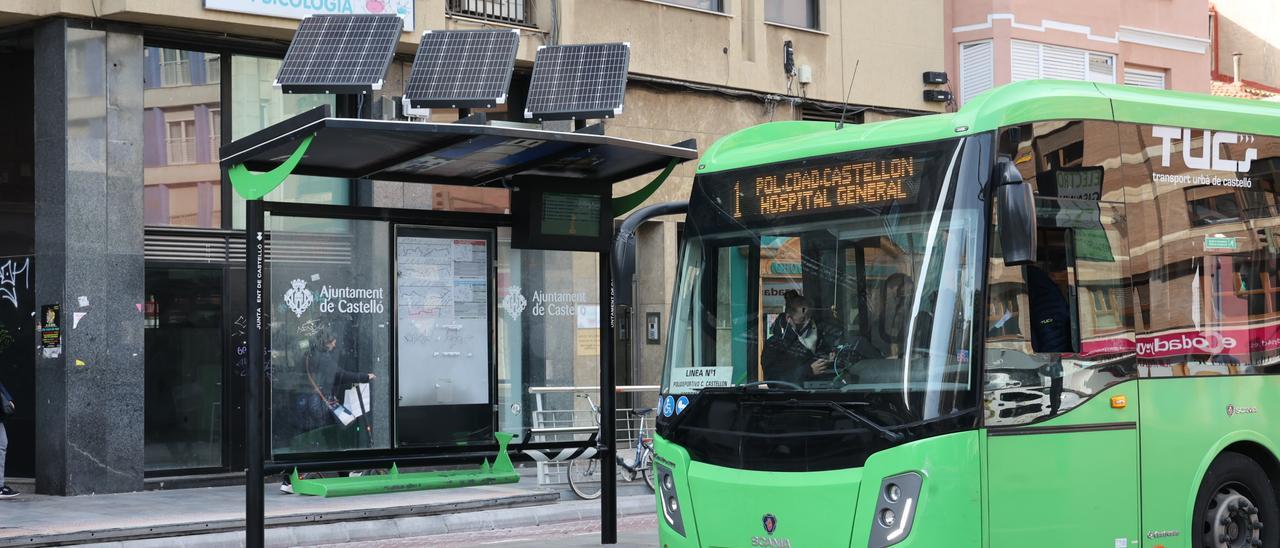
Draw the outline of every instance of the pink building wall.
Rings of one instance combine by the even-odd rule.
[[[1208,93],[1210,75],[1209,0],[1072,0],[1064,2],[1041,0],[949,0],[944,3],[945,14],[947,70],[958,101],[960,96],[959,44],[989,39],[993,41],[994,86],[1011,82],[1011,39],[1063,46],[1116,55],[1116,83],[1124,83],[1124,67],[1165,72],[1166,89]]]

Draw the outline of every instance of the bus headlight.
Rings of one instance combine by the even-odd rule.
[[[652,466],[654,470],[658,475],[659,485],[658,501],[662,509],[663,518],[669,528],[684,537],[685,532],[680,511],[680,504],[675,486],[673,471],[667,466],[654,462]]]
[[[923,479],[919,473],[909,472],[883,479],[880,487],[871,535],[867,548],[882,548],[894,545],[905,539],[910,533],[918,505]]]

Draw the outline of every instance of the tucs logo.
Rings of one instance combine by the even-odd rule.
[[[1184,144],[1182,151],[1183,161],[1187,168],[1192,169],[1227,171],[1238,173],[1249,172],[1252,161],[1258,158],[1257,148],[1246,148],[1243,161],[1237,161],[1221,158],[1222,145],[1233,144],[1240,142],[1250,143],[1254,141],[1254,135],[1241,135],[1231,132],[1213,132],[1209,130],[1203,130],[1202,152],[1198,156],[1194,155],[1191,129],[1162,126],[1153,126],[1153,137],[1162,139],[1161,152],[1161,166],[1169,167],[1174,141],[1181,139]]]
[[[314,298],[309,290],[306,289],[306,281],[299,279],[291,280],[291,288],[284,294],[284,300],[289,309],[294,312],[296,316],[300,318],[303,313],[313,304]]]

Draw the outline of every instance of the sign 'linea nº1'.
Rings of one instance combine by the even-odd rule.
[[[734,183],[733,217],[738,219],[746,215],[781,215],[803,212],[815,212],[830,208],[875,204],[910,198],[910,188],[904,180],[915,175],[916,163],[912,156],[887,159],[847,163],[826,167],[791,170],[779,173],[767,173],[755,177],[745,204],[741,181]]]

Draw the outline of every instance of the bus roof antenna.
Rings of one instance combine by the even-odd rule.
[[[854,81],[856,80],[856,74],[860,63],[860,59],[855,60],[855,66],[842,107],[840,119],[835,129],[839,130],[843,128],[845,123],[845,118],[847,110],[849,97],[850,97]]]

